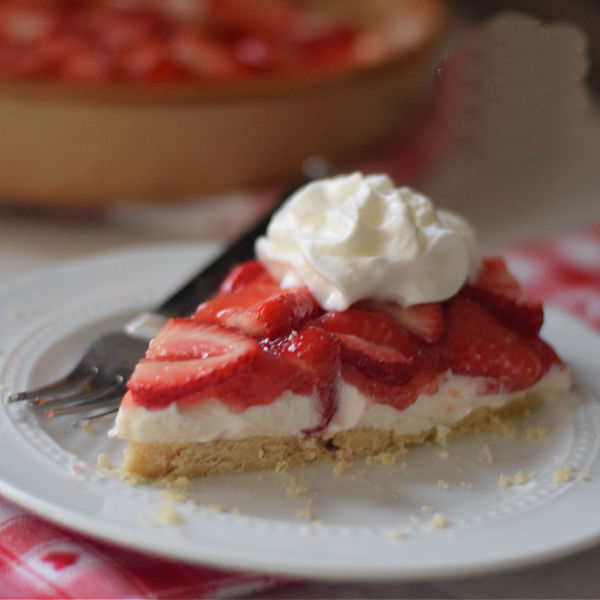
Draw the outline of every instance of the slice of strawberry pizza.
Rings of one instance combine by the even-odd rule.
[[[251,260],[235,268],[223,283],[217,297],[200,305],[192,317],[169,320],[153,341],[130,379],[112,434],[129,441],[123,470],[147,477],[170,475],[192,476],[278,468],[334,458],[339,452],[364,457],[446,437],[448,433],[485,427],[498,415],[508,415],[536,405],[540,399],[569,388],[569,372],[554,350],[538,336],[543,319],[542,306],[525,298],[501,258],[483,260],[476,276],[446,300],[404,306],[391,300],[361,300],[340,311],[323,309],[306,286],[282,287],[261,262]]]

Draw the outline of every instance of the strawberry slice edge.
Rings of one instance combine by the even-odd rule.
[[[251,359],[260,352],[260,346],[256,340],[239,332],[218,325],[197,322],[192,319],[179,319],[168,322],[168,328],[180,327],[183,321],[189,328],[189,340],[193,343],[187,356],[183,351],[171,358],[158,352],[151,351],[150,356],[139,361],[127,384],[136,402],[149,408],[162,408],[174,401],[233,375],[237,370],[250,363]],[[197,353],[198,343],[203,347],[203,352]],[[166,335],[170,332],[167,328]]]

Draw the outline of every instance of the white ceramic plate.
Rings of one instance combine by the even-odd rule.
[[[72,529],[138,549],[205,564],[323,578],[364,579],[427,579],[495,570],[533,563],[586,547],[600,540],[600,512],[596,509],[600,490],[600,368],[600,337],[575,320],[549,310],[543,334],[572,366],[580,394],[542,408],[518,424],[515,440],[492,434],[467,437],[442,448],[434,446],[414,449],[392,466],[358,464],[342,476],[334,476],[331,465],[316,465],[287,474],[261,473],[198,480],[188,495],[194,502],[173,502],[182,523],[167,525],[160,515],[166,501],[160,489],[143,486],[134,487],[107,475],[95,466],[98,454],[105,453],[118,465],[124,444],[105,437],[109,422],[91,432],[73,428],[68,418],[43,421],[24,405],[0,405],[0,493],[45,517]],[[161,246],[110,253],[68,264],[0,290],[0,380],[6,392],[41,384],[67,371],[97,332],[119,325],[139,309],[152,306],[203,262],[216,248],[204,246]],[[512,477],[520,470],[530,478],[526,483],[500,487],[500,474]],[[575,468],[570,482],[556,483],[554,472],[569,465]],[[428,525],[436,511],[444,515],[448,526],[433,531]],[[527,428],[545,426],[550,433],[538,439],[528,439]]]

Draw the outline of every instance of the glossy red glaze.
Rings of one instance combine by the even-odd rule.
[[[503,264],[498,262],[484,263],[483,287],[468,284],[453,298],[443,303],[426,305],[411,312],[405,325],[377,303],[364,303],[347,311],[322,313],[306,288],[281,290],[255,260],[235,268],[224,282],[216,298],[200,306],[193,318],[172,320],[151,344],[148,357],[156,361],[175,361],[233,354],[236,361],[215,362],[207,374],[191,375],[178,386],[175,379],[167,394],[147,385],[136,387],[130,383],[131,397],[128,402],[152,408],[162,408],[175,401],[184,405],[216,397],[236,411],[273,402],[286,391],[318,398],[320,418],[316,431],[328,424],[336,408],[339,376],[376,401],[403,409],[415,401],[420,393],[434,394],[448,371],[461,375],[487,378],[489,392],[507,392],[525,389],[540,379],[553,364],[560,364],[560,358],[534,331],[531,318],[510,318],[510,313],[519,315],[524,302],[520,289]],[[191,331],[199,327],[200,341],[188,334],[188,325]],[[218,348],[219,331],[223,333],[225,350]],[[202,327],[210,327],[208,338]]]
[[[222,286],[220,295],[200,305],[193,316],[195,320],[208,323],[215,323],[238,329],[252,336],[259,338],[267,337],[272,338],[279,337],[301,328],[322,312],[319,306],[307,288],[280,289],[267,273],[255,273],[240,271],[237,277],[230,276],[231,282]],[[254,276],[247,284],[243,279]],[[235,292],[226,293],[230,286]]]

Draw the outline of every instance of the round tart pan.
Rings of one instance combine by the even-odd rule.
[[[318,155],[334,161],[350,157],[400,132],[430,91],[432,76],[432,58],[445,32],[449,15],[443,0],[374,1],[369,3],[345,1],[335,5],[356,14],[358,19],[385,37],[394,50],[379,62],[340,73],[276,78],[224,84],[167,84],[151,86],[117,83],[93,87],[45,81],[0,81],[0,201],[18,204],[61,206],[102,206],[124,198],[148,201],[215,193],[278,182],[298,174],[306,157]]]

